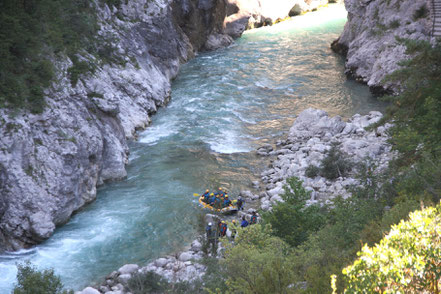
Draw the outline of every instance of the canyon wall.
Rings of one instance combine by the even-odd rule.
[[[0,230],[0,249],[13,250],[39,243],[52,235],[56,226],[65,223],[75,211],[96,198],[96,186],[108,181],[125,178],[129,151],[127,142],[135,137],[135,131],[146,127],[152,114],[170,98],[170,81],[177,75],[180,65],[190,59],[200,50],[210,50],[229,45],[232,41],[231,37],[223,33],[223,21],[226,15],[226,3],[222,0],[191,0],[167,1],[131,0],[117,8],[97,3],[99,21],[101,28],[99,33],[112,39],[117,55],[123,60],[122,64],[107,64],[99,67],[94,74],[81,77],[76,86],[72,86],[67,69],[73,64],[70,59],[55,60],[58,76],[49,89],[45,93],[47,106],[42,114],[0,109]],[[85,59],[93,56],[80,56]]]
[[[405,46],[397,41],[397,38],[401,38],[417,40],[430,40],[432,20],[431,9],[431,1],[425,0],[345,0],[345,5],[348,12],[348,20],[341,36],[332,46],[334,50],[347,56],[346,65],[347,73],[360,81],[365,82],[374,92],[395,91],[394,85],[388,83],[382,84],[382,80],[389,74],[398,69],[400,61],[409,58],[405,53]]]

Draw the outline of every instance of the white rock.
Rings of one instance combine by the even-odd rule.
[[[164,267],[168,262],[169,261],[165,258],[160,258],[156,260],[154,261],[156,262],[154,262],[157,267]]]
[[[190,252],[184,252],[180,254],[179,259],[180,261],[185,262],[191,259],[192,259],[192,253]]]
[[[100,292],[98,290],[91,287],[88,287],[84,289],[81,292],[81,294],[100,294]]]
[[[200,251],[202,247],[202,245],[198,240],[194,240],[191,245],[191,249],[196,252]]]
[[[140,267],[136,264],[127,264],[118,269],[118,273],[121,275],[126,274],[130,274],[138,270],[139,268]]]
[[[127,283],[130,279],[131,278],[131,274],[121,274],[118,278],[118,282],[122,284],[127,284]]]

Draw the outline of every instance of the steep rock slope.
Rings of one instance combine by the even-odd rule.
[[[125,65],[109,64],[99,67],[94,75],[81,77],[76,86],[72,87],[67,69],[72,64],[69,59],[55,60],[59,75],[45,94],[47,106],[42,114],[31,114],[27,112],[13,113],[2,108],[0,113],[0,249],[13,250],[39,243],[51,236],[56,226],[67,221],[74,212],[96,198],[96,186],[108,180],[122,179],[126,176],[125,166],[128,159],[127,140],[134,138],[136,129],[144,128],[149,122],[149,116],[168,101],[170,94],[170,82],[177,74],[180,64],[193,57],[198,50],[213,49],[231,44],[232,38],[222,33],[226,7],[224,0],[131,0],[123,2],[119,9],[100,4],[98,11],[101,27],[100,34],[111,39],[119,57],[125,61]],[[92,56],[80,56],[83,60],[95,58]]]
[[[399,61],[408,58],[405,54],[405,46],[397,42],[396,37],[418,40],[429,40],[431,31],[431,5],[429,0],[345,0],[345,5],[348,12],[348,21],[341,36],[332,46],[334,50],[347,55],[346,65],[347,73],[352,75],[364,82],[374,90],[393,90],[393,85],[387,84],[383,86],[381,82],[386,75],[396,70],[399,66]]]

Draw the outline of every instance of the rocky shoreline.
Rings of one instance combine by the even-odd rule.
[[[388,140],[387,129],[392,125],[388,124],[371,130],[364,129],[380,121],[382,114],[377,111],[372,111],[366,115],[356,114],[346,122],[339,116],[329,117],[325,111],[309,108],[300,113],[294,122],[286,139],[280,139],[273,145],[260,146],[256,151],[256,156],[268,156],[272,159],[271,168],[262,172],[261,183],[252,183],[257,190],[259,184],[265,188],[257,195],[249,191],[243,191],[239,194],[249,203],[259,203],[262,211],[271,209],[272,205],[279,201],[283,201],[280,196],[283,192],[283,187],[287,179],[294,176],[301,179],[305,188],[311,192],[311,198],[309,203],[323,203],[337,196],[350,197],[349,188],[360,184],[354,177],[356,170],[345,177],[340,177],[334,180],[329,180],[320,176],[310,178],[305,175],[305,171],[309,165],[319,166],[321,161],[336,142],[346,154],[351,158],[354,163],[362,163],[368,161],[376,166],[374,173],[384,170],[394,155]],[[157,259],[147,265],[142,267],[132,264],[125,265],[108,275],[103,284],[95,288],[89,287],[74,294],[130,294],[127,286],[128,280],[136,273],[144,274],[151,271],[165,278],[170,282],[191,281],[202,278],[205,273],[206,266],[198,262],[204,258],[201,241],[205,236],[199,236],[185,251]],[[239,217],[246,216],[249,220],[251,213],[255,209],[251,208],[244,212],[238,212]],[[206,222],[217,220],[216,215],[206,214]],[[219,248],[217,258],[221,258],[221,250]]]

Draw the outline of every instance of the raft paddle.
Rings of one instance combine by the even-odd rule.
[[[198,197],[201,195],[197,193],[194,193],[193,196]]]

